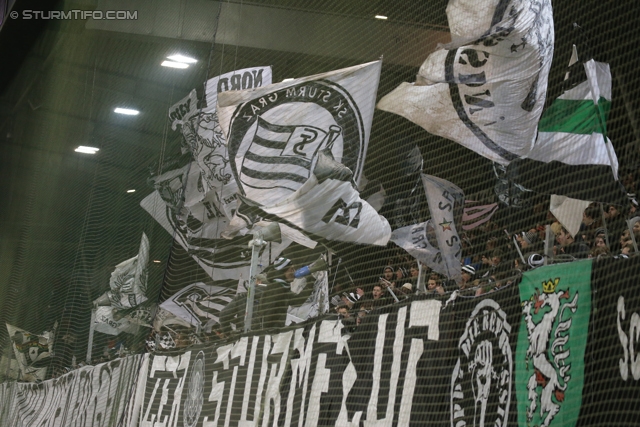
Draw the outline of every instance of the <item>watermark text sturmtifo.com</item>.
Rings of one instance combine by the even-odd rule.
[[[32,10],[24,10],[19,13],[18,11],[13,11],[8,15],[13,19],[19,19],[32,20],[36,19],[47,20],[84,20],[88,19],[101,20],[138,20],[138,11],[122,10],[109,10],[105,11],[93,10],[46,11]]]

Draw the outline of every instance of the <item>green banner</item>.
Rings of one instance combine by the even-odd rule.
[[[522,317],[516,353],[516,391],[519,427],[559,426],[568,427],[575,426],[580,411],[584,378],[584,359],[591,306],[591,259],[539,268],[524,274],[520,287],[520,296],[522,308]]]

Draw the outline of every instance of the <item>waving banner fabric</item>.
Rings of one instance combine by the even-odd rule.
[[[551,1],[547,0],[451,0],[447,7],[447,16],[452,35],[452,42],[429,56],[420,69],[415,83],[403,83],[380,100],[378,109],[401,115],[432,133],[452,140],[491,160],[505,165],[530,151],[536,138],[537,125],[545,102],[548,76],[553,54],[554,34]]]
[[[357,189],[366,155],[381,65],[380,60],[336,71],[280,83],[249,91],[225,92],[218,96],[218,115],[222,128],[226,133],[231,168],[236,179],[242,199],[249,205],[256,206],[265,213],[305,231],[328,239],[380,245],[387,244],[390,232],[389,224],[367,202],[361,199]],[[226,236],[234,236],[240,229],[253,225],[245,218],[225,231]]]

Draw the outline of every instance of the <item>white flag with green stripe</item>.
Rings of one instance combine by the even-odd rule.
[[[626,203],[622,186],[617,180],[618,160],[610,140],[606,136],[606,121],[611,107],[611,74],[608,64],[597,62],[592,59],[583,63],[578,63],[575,48],[565,80],[565,91],[543,114],[538,126],[538,138],[534,147],[527,157],[511,162],[507,168],[511,179],[526,188],[542,194],[556,194],[580,200],[619,204]]]
[[[544,112],[538,127],[539,134],[536,145],[528,156],[531,159],[546,162],[557,161],[570,165],[610,165],[614,176],[617,180],[618,161],[610,140],[606,136],[606,121],[611,105],[611,74],[608,64],[589,60],[584,65],[586,79],[574,87],[566,91]]]

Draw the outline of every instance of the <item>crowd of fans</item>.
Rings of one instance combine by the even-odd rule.
[[[640,214],[635,196],[629,193],[629,205],[624,207],[592,203],[584,211],[579,232],[573,235],[547,210],[545,219],[515,232],[510,232],[495,222],[489,221],[482,226],[461,234],[463,245],[461,280],[457,282],[435,272],[425,265],[418,266],[416,261],[399,248],[396,255],[388,260],[380,270],[380,278],[374,283],[350,283],[345,286],[336,286],[332,295],[332,304],[338,316],[357,326],[369,311],[378,307],[402,301],[414,295],[425,294],[444,294],[457,291],[459,296],[476,297],[514,283],[524,271],[542,266],[546,263],[569,262],[577,259],[610,257],[626,258],[637,253],[640,240]],[[553,241],[545,247],[547,228],[549,227]],[[422,287],[417,288],[420,271]]]
[[[538,220],[516,230],[507,230],[499,220],[489,222],[460,234],[462,245],[461,279],[456,282],[419,263],[401,248],[389,242],[390,256],[380,259],[380,270],[369,281],[360,279],[330,284],[330,300],[332,313],[341,319],[347,332],[355,330],[365,316],[374,309],[404,301],[414,296],[427,294],[444,295],[455,292],[462,297],[475,297],[498,290],[516,282],[523,272],[550,263],[567,262],[579,259],[608,257],[625,258],[637,254],[640,240],[640,214],[635,196],[629,194],[629,206],[604,205],[592,202],[584,211],[579,232],[573,235],[541,204],[534,207]],[[312,290],[313,278],[309,276],[303,291],[294,295],[291,291],[295,269],[302,267],[285,258],[279,258],[276,262],[257,277],[256,291],[252,331],[284,327],[287,306],[302,303]],[[241,294],[220,313],[220,325],[208,333],[187,330],[174,333],[153,332],[146,342],[148,350],[172,350],[185,348],[191,345],[209,343],[241,333],[246,303],[246,294]],[[112,345],[93,359],[93,365],[124,355],[119,345]],[[547,235],[551,236],[551,242],[546,242]],[[69,370],[82,366],[74,364]]]

